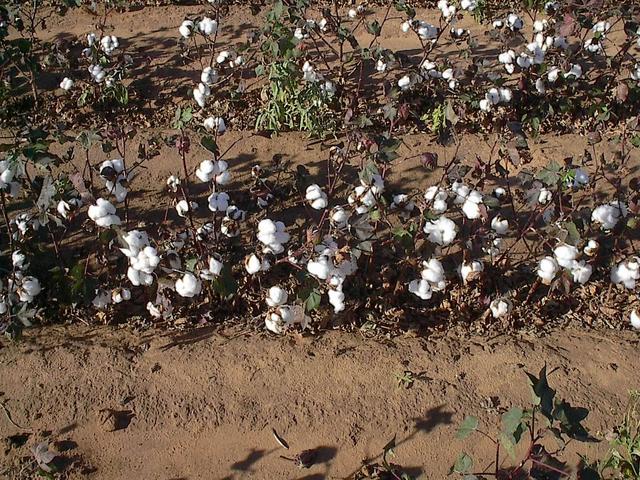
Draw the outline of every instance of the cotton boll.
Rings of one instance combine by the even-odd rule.
[[[229,195],[225,192],[213,192],[208,198],[208,203],[209,209],[213,212],[225,212],[229,206]]]
[[[630,315],[630,323],[633,328],[636,329],[640,330],[640,317],[636,311],[637,310],[633,310]]]
[[[439,291],[444,290],[446,283],[443,265],[439,260],[433,258],[423,262],[423,269],[421,272],[422,279],[428,281],[433,291]]]
[[[508,88],[505,88],[501,87],[500,89],[499,87],[499,95],[500,101],[504,103],[510,103],[513,97],[512,91]]]
[[[603,230],[610,230],[614,228],[621,219],[627,216],[627,208],[625,204],[621,202],[614,201],[607,204],[598,206],[593,211],[591,217],[592,221],[600,224]]]
[[[490,308],[493,318],[499,318],[505,316],[509,314],[513,307],[512,303],[506,299],[494,299],[490,304]]]
[[[378,59],[376,63],[376,69],[377,71],[382,73],[386,71],[388,66],[386,62],[385,63],[382,59]]]
[[[498,215],[492,219],[491,224],[491,228],[499,235],[503,235],[507,233],[509,226],[508,220],[503,218],[499,215]]]
[[[469,263],[462,263],[459,269],[459,273],[464,283],[468,283],[478,276],[478,274],[484,270],[484,266],[482,262],[478,261],[473,261]]]
[[[558,264],[565,268],[572,268],[573,264],[576,260],[579,253],[578,249],[574,246],[566,244],[561,244],[554,249],[554,255]]]
[[[60,88],[63,90],[68,91],[72,88],[74,84],[73,80],[67,77],[66,77],[61,81],[60,86]]]
[[[287,292],[283,289],[277,286],[274,286],[269,289],[267,293],[266,303],[271,307],[276,307],[284,304],[287,302],[288,296]]]
[[[99,65],[91,65],[88,69],[89,72],[93,80],[97,83],[102,83],[106,77],[106,73],[103,68]]]
[[[119,42],[117,38],[118,37],[106,35],[101,39],[100,44],[102,49],[106,55],[111,55],[115,49],[119,48]]]
[[[312,275],[317,278],[321,280],[327,280],[333,267],[332,263],[328,257],[323,255],[324,256],[320,256],[315,260],[309,260],[307,263],[307,271]]]
[[[223,134],[226,130],[226,125],[224,119],[220,117],[209,117],[204,120],[203,125],[207,131],[214,131],[219,134]]]
[[[448,207],[447,201],[448,195],[446,191],[437,186],[430,186],[426,191],[424,195],[425,201],[430,202],[431,210],[435,213],[440,214],[445,212]]]
[[[400,209],[407,213],[412,212],[415,207],[415,202],[411,201],[409,195],[405,194],[396,194],[393,196],[393,200],[389,208],[396,209]]]
[[[169,176],[166,182],[167,185],[170,190],[174,193],[178,191],[178,187],[180,186],[181,182],[180,178],[174,175],[170,175],[172,176]]]
[[[546,88],[544,82],[542,78],[538,78],[535,83],[535,87],[537,92],[541,94],[543,94],[546,92]]]
[[[345,309],[345,305],[344,300],[345,300],[345,296],[342,290],[333,289],[329,289],[328,292],[329,303],[334,307],[334,313],[339,313]]]
[[[514,31],[517,31],[523,28],[524,24],[523,20],[517,15],[514,13],[510,13],[507,17],[506,21],[509,28]]]
[[[254,254],[253,254],[246,258],[244,264],[246,269],[249,274],[253,275],[261,271],[262,265],[262,261]]]
[[[427,221],[423,230],[428,236],[428,240],[442,246],[447,246],[451,244],[455,238],[458,230],[455,222],[444,216],[442,216],[434,221]]]
[[[205,83],[200,83],[197,87],[193,89],[193,95],[196,102],[203,109],[206,104],[207,99],[211,93],[209,88]]]
[[[183,21],[179,28],[179,32],[183,38],[189,38],[191,35],[194,28],[194,22],[190,20],[186,20],[184,21]]]
[[[218,28],[218,24],[217,21],[207,17],[204,17],[198,24],[200,32],[207,37],[216,33]]]
[[[198,206],[198,205],[194,200],[189,203],[184,199],[177,202],[176,207],[176,211],[180,217],[185,217],[187,213],[187,212],[195,210],[197,210]]]
[[[612,268],[610,275],[610,278],[613,284],[623,284],[628,289],[634,289],[636,285],[636,281],[640,278],[640,265],[637,259],[622,262]]]
[[[492,106],[492,104],[488,99],[484,98],[479,101],[479,106],[480,110],[484,112],[488,112],[491,110]]]
[[[347,226],[350,215],[348,211],[342,207],[338,206],[331,210],[330,220],[333,226],[339,229],[343,229]]]
[[[433,293],[429,282],[423,279],[418,280],[412,280],[409,284],[408,288],[409,292],[414,294],[423,300],[429,300],[432,296]]]
[[[152,275],[141,270],[136,270],[133,266],[129,266],[127,272],[127,277],[131,283],[135,286],[149,286],[153,284],[153,277]]]
[[[98,309],[101,310],[105,309],[111,302],[111,295],[105,289],[99,289],[95,291],[96,295],[92,301],[93,306]]]
[[[211,256],[208,260],[208,268],[200,271],[200,278],[207,280],[212,280],[219,276],[224,268],[224,264],[217,257]]]
[[[205,85],[209,86],[215,83],[218,79],[218,71],[211,67],[205,67],[201,74],[201,83],[205,84]]]
[[[322,210],[326,208],[328,204],[327,196],[317,184],[313,184],[308,186],[306,190],[305,197],[308,202],[313,209],[318,210]]]
[[[408,33],[412,28],[412,22],[413,21],[409,20],[404,22],[401,24],[401,29],[403,33]]]
[[[540,260],[537,272],[543,283],[550,284],[554,278],[559,269],[558,263],[556,261],[553,257],[547,256]]]
[[[11,254],[12,263],[13,267],[19,270],[22,270],[28,268],[29,264],[28,264],[26,255],[20,251],[16,250]]]
[[[476,9],[477,5],[477,0],[461,0],[460,5],[463,10],[465,10],[472,11]]]
[[[538,202],[541,204],[545,204],[549,202],[552,198],[553,196],[552,192],[545,187],[542,187],[538,195]]]
[[[592,239],[591,239],[586,243],[588,244],[584,247],[583,251],[586,255],[591,257],[596,255],[597,252],[599,248],[599,246],[598,242]]]
[[[398,80],[398,87],[402,90],[407,90],[411,88],[412,84],[412,82],[410,76],[406,75],[404,76]]]
[[[581,284],[587,283],[591,276],[592,272],[592,266],[584,261],[575,261],[571,266],[570,271],[574,282]]]
[[[99,227],[109,227],[113,225],[120,225],[121,221],[119,217],[115,214],[116,210],[114,206],[107,200],[100,198],[96,200],[96,205],[89,206],[88,212],[89,218],[95,222]]]
[[[470,192],[462,206],[462,210],[466,217],[470,219],[475,219],[480,218],[482,211],[480,206],[482,205],[482,196],[479,191],[474,190]]]
[[[580,64],[571,64],[571,68],[568,72],[564,73],[564,78],[572,77],[575,79],[579,79],[583,74],[583,70]]]
[[[196,276],[189,272],[186,272],[182,278],[176,280],[175,285],[175,289],[178,294],[183,297],[191,298],[197,295],[201,292],[202,286],[201,282]]]
[[[284,252],[284,248],[283,244],[289,242],[290,236],[285,230],[285,226],[283,222],[279,221],[274,222],[269,219],[262,219],[258,225],[258,232],[257,237],[260,242],[264,245],[263,252],[277,254]]]

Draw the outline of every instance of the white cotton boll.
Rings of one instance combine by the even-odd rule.
[[[472,11],[476,9],[477,5],[477,0],[461,0],[460,5],[463,10],[465,10]]]
[[[279,221],[274,222],[269,219],[264,219],[259,222],[257,238],[265,247],[263,250],[264,253],[269,253],[278,254],[283,252],[284,250],[283,244],[289,242],[290,236],[285,230],[285,226],[283,222]]]
[[[640,81],[640,63],[636,63],[634,67],[634,70],[632,70],[630,76],[633,80],[638,81]],[[640,48],[640,39],[638,45]]]
[[[37,295],[41,293],[42,288],[41,287],[38,279],[32,276],[26,276],[21,279],[21,283],[19,288],[17,292],[19,298],[21,302],[31,303]]]
[[[377,71],[382,73],[386,71],[388,66],[386,62],[385,63],[382,59],[378,59],[376,63],[376,69]]]
[[[533,59],[527,54],[523,53],[520,53],[516,60],[517,65],[522,69],[526,69],[530,68],[533,63]]]
[[[427,221],[423,230],[428,236],[428,240],[433,243],[443,246],[447,246],[451,244],[456,237],[458,229],[456,223],[443,215],[436,220]]]
[[[547,72],[547,78],[549,82],[554,83],[558,78],[560,73],[560,69],[557,67],[553,66],[552,68],[551,66]]]
[[[349,212],[342,207],[338,206],[331,210],[331,214],[330,219],[331,223],[337,228],[342,228],[346,227],[350,216]]]
[[[102,83],[106,77],[106,73],[103,68],[99,65],[91,65],[88,69],[89,72],[92,77],[93,80],[97,83]]]
[[[511,64],[515,61],[516,57],[516,53],[512,50],[508,50],[508,51],[500,53],[498,56],[498,61],[503,64],[506,65]]]
[[[588,244],[584,247],[583,252],[588,256],[595,256],[599,248],[599,243],[595,240],[591,239],[586,243]]]
[[[446,283],[444,269],[442,264],[437,258],[433,258],[423,262],[423,269],[421,272],[422,279],[428,281],[433,291],[439,291],[444,290]]]
[[[92,32],[92,33],[87,34],[87,38],[86,36],[87,41],[87,45],[90,47],[94,45],[97,39],[97,38],[96,34]]]
[[[226,124],[223,118],[219,117],[209,117],[204,120],[203,125],[207,131],[214,131],[219,134],[223,134],[227,129]]]
[[[578,249],[574,246],[566,244],[561,244],[554,249],[554,255],[558,264],[565,268],[571,268],[573,264],[576,260],[579,254]]]
[[[329,276],[333,266],[328,257],[323,255],[319,257],[315,260],[309,260],[307,263],[307,271],[312,275],[317,278],[321,280],[326,280]]]
[[[412,82],[410,76],[406,75],[405,75],[398,80],[398,87],[402,90],[406,90],[412,87]]]
[[[186,272],[182,278],[176,280],[175,285],[175,289],[178,294],[183,297],[191,298],[197,295],[201,292],[202,286],[201,282],[196,276],[189,272]]]
[[[245,268],[248,273],[252,275],[257,273],[262,270],[262,261],[254,254],[252,254],[246,258],[244,262]]]
[[[546,92],[546,88],[544,82],[542,78],[538,78],[535,83],[535,87],[537,92],[541,94],[543,94]]]
[[[210,94],[210,90],[208,86],[203,83],[199,83],[197,87],[193,89],[193,96],[197,104],[203,109],[206,104],[207,99]]]
[[[136,270],[133,266],[129,266],[127,272],[127,276],[131,283],[135,286],[149,286],[153,284],[153,277],[152,275],[141,270]]]
[[[553,195],[552,192],[545,187],[542,187],[538,195],[538,202],[541,204],[545,204],[552,200]]]
[[[224,265],[221,261],[216,258],[212,256],[208,260],[208,268],[200,271],[199,275],[201,279],[208,280],[213,280],[221,274]]]
[[[506,189],[505,189],[502,187],[496,187],[493,191],[493,195],[498,199],[506,195],[507,193]]]
[[[113,225],[120,225],[121,221],[119,217],[115,215],[116,209],[109,201],[101,198],[96,200],[96,205],[91,205],[88,210],[88,217],[92,220],[99,226],[104,227],[109,227]]]
[[[112,36],[107,35],[102,38],[100,42],[102,50],[108,55],[111,55],[115,49],[119,48],[119,41],[116,36]]]
[[[554,278],[559,269],[558,263],[556,261],[553,257],[547,256],[540,260],[538,267],[537,274],[541,278],[542,282],[549,285]]]
[[[200,78],[202,83],[209,86],[215,83],[218,79],[218,71],[211,67],[205,67],[202,72]]]
[[[488,99],[484,98],[479,101],[479,106],[480,110],[484,112],[488,112],[491,110],[492,106],[492,104]]]
[[[513,97],[512,91],[508,88],[501,87],[498,91],[499,91],[499,95],[500,101],[504,103],[510,103]]]
[[[409,284],[408,288],[409,292],[414,294],[423,300],[429,300],[432,296],[433,292],[429,283],[429,282],[423,279],[417,280],[412,280]]]
[[[225,192],[215,192],[208,197],[208,203],[209,209],[213,212],[225,212],[229,206],[229,195]]]
[[[67,77],[66,77],[61,81],[60,85],[59,85],[62,90],[68,91],[72,88],[74,84],[73,80]]]
[[[9,308],[5,299],[6,298],[0,298],[0,315],[4,315],[9,309]]]
[[[459,273],[464,283],[468,282],[475,278],[478,273],[484,271],[484,264],[480,261],[473,261],[469,263],[462,263],[459,269]]]
[[[106,290],[102,289],[96,290],[96,295],[92,301],[94,307],[100,310],[104,309],[112,302],[111,295]]]
[[[176,205],[176,211],[180,217],[185,217],[187,213],[187,212],[197,210],[198,206],[198,205],[195,201],[191,201],[190,204],[185,200],[184,199],[179,201]]]
[[[179,32],[183,38],[188,38],[191,36],[194,26],[194,22],[190,20],[186,20],[184,21],[183,21],[179,28]]]
[[[282,288],[277,286],[273,286],[268,290],[267,295],[266,302],[269,307],[276,307],[284,304],[287,302],[288,296],[287,292]]]
[[[216,33],[218,28],[218,24],[217,21],[212,19],[208,17],[204,17],[198,24],[200,32],[207,36],[212,35]]]
[[[181,182],[180,178],[174,175],[170,175],[172,176],[169,176],[166,182],[167,185],[170,190],[174,192],[177,192],[179,186],[180,186]]]
[[[317,184],[313,184],[308,186],[306,190],[305,197],[308,202],[313,209],[318,210],[322,210],[326,208],[328,204],[327,196]]]
[[[633,310],[630,315],[630,323],[633,328],[636,329],[640,330],[640,317],[636,311],[637,310]]]
[[[462,206],[462,210],[466,217],[470,219],[475,219],[480,218],[481,214],[481,210],[480,206],[482,205],[482,194],[475,190],[471,190],[467,196]]]
[[[26,255],[21,252],[17,250],[12,253],[11,259],[12,257],[12,263],[13,267],[20,270],[24,269],[28,267],[28,264],[26,260]]]
[[[574,282],[581,284],[587,283],[591,276],[592,272],[592,266],[584,261],[574,262],[571,266],[570,271]]]
[[[413,211],[415,207],[415,202],[411,201],[409,195],[400,193],[402,194],[396,194],[393,196],[393,200],[390,207],[393,209],[401,209],[407,212]]]
[[[500,99],[500,94],[497,88],[491,88],[485,95],[485,99],[489,101],[492,105],[499,103]]]
[[[636,285],[636,281],[640,278],[640,265],[637,259],[626,261],[614,266],[611,271],[610,276],[612,283],[617,284],[623,284],[628,289],[634,289]]]
[[[328,292],[329,303],[334,307],[334,313],[339,313],[345,309],[345,303],[344,305],[345,296],[342,290],[333,289],[329,289]]]
[[[403,33],[407,33],[411,30],[412,26],[412,22],[408,20],[408,21],[403,22],[401,25],[401,29]]]
[[[541,20],[536,20],[533,25],[534,32],[542,32],[546,29],[548,25],[548,21],[545,19]]]
[[[517,31],[523,28],[524,24],[523,20],[517,15],[514,13],[510,13],[507,17],[507,23],[510,29],[514,31]]]
[[[613,201],[608,204],[598,206],[593,211],[591,217],[592,221],[600,224],[602,229],[609,230],[614,229],[620,219],[627,216],[627,208],[625,204],[621,202]]]
[[[571,76],[575,79],[579,79],[583,74],[583,70],[580,64],[572,64],[570,69],[568,72],[564,73],[564,77],[567,78]]]
[[[211,181],[216,174],[217,173],[216,168],[214,161],[210,160],[203,160],[200,164],[195,173],[196,173],[197,178],[203,182],[207,182]]]
[[[499,215],[498,215],[492,219],[491,223],[491,227],[497,234],[502,235],[506,234],[508,230],[509,226],[508,220],[503,218]]]
[[[595,33],[605,33],[611,28],[611,24],[609,22],[605,21],[600,21],[598,22],[592,26],[592,31]]]
[[[494,299],[490,304],[490,308],[493,318],[499,318],[509,314],[513,307],[512,303],[506,299]]]
[[[492,23],[492,27],[495,28],[502,28],[504,25],[504,21],[502,20],[494,20]]]

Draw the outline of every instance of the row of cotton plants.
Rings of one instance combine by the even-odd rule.
[[[194,167],[178,168],[158,189],[163,189],[172,212],[166,212],[164,221],[144,229],[136,226],[145,222],[143,211],[134,219],[129,211],[132,194],[140,185],[124,157],[95,161],[95,177],[46,173],[30,179],[25,155],[30,145],[11,152],[10,158],[0,162],[0,190],[3,215],[8,221],[9,259],[1,284],[0,308],[5,328],[15,321],[28,326],[47,300],[61,298],[59,277],[37,276],[30,264],[44,242],[54,249],[57,261],[64,261],[64,238],[81,229],[96,237],[79,279],[77,268],[61,264],[62,274],[84,284],[91,278],[92,289],[74,297],[73,304],[104,312],[135,311],[144,307],[151,318],[168,320],[178,315],[200,315],[209,310],[232,313],[239,303],[262,297],[264,308],[254,305],[244,310],[261,310],[265,328],[277,334],[293,328],[314,328],[320,316],[354,315],[367,303],[385,295],[384,306],[404,305],[425,314],[442,303],[453,288],[482,292],[476,311],[478,316],[509,317],[524,296],[542,301],[548,295],[563,297],[595,279],[625,290],[634,290],[640,277],[640,261],[629,238],[635,229],[637,194],[632,183],[614,193],[612,199],[594,202],[593,195],[608,179],[600,171],[590,175],[583,166],[550,164],[524,180],[506,176],[491,190],[480,188],[486,180],[464,175],[426,182],[421,190],[403,192],[389,186],[392,165],[381,154],[397,153],[400,143],[383,136],[370,137],[357,134],[343,147],[335,145],[326,156],[330,178],[254,165],[249,185],[234,185],[235,158],[226,158],[211,136],[201,140],[211,152]],[[185,129],[174,145],[185,159],[191,145]],[[531,289],[506,288],[496,275],[519,279]],[[35,195],[34,208],[12,210],[7,206]],[[343,165],[362,166],[358,177],[340,172]],[[455,158],[442,166],[446,172],[460,161]],[[217,129],[216,140],[221,142],[223,133]]]

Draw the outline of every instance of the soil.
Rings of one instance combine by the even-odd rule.
[[[495,455],[490,442],[475,437],[462,442],[454,438],[456,428],[466,414],[478,416],[489,432],[500,423],[496,414],[514,405],[526,405],[530,398],[525,371],[536,372],[546,363],[551,371],[550,382],[561,397],[592,411],[584,424],[600,439],[621,415],[629,390],[640,385],[637,369],[638,335],[628,332],[562,330],[542,338],[525,335],[498,336],[491,338],[448,336],[437,338],[402,337],[391,341],[378,341],[358,335],[329,332],[317,337],[292,336],[284,338],[247,334],[241,330],[217,332],[206,328],[179,333],[148,331],[142,334],[123,329],[74,325],[29,330],[21,343],[3,342],[0,352],[0,388],[7,415],[0,414],[0,436],[30,434],[26,445],[5,451],[0,462],[6,479],[29,478],[18,474],[32,445],[44,440],[68,450],[61,453],[68,463],[66,478],[127,479],[345,479],[359,469],[363,460],[376,460],[384,445],[395,435],[397,439],[394,461],[422,478],[443,479],[461,449],[475,456],[481,466]],[[604,443],[570,444],[565,459],[575,466],[578,452],[593,458],[607,448]],[[317,463],[306,471],[280,457],[290,457],[305,449],[317,449]],[[408,370],[417,377],[410,389],[399,386],[396,375]],[[291,446],[289,451],[279,446],[272,433],[272,427]]]

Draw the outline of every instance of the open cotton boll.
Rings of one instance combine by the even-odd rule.
[[[197,210],[198,206],[198,205],[194,200],[189,203],[184,199],[177,202],[176,207],[176,211],[180,217],[185,217],[187,213],[187,212]]]
[[[229,206],[229,195],[225,192],[213,192],[208,198],[208,203],[209,209],[213,212],[225,212]]]
[[[106,55],[111,55],[115,49],[119,48],[119,40],[114,36],[107,35],[101,38],[100,43],[102,49]]]
[[[424,233],[428,234],[428,240],[442,246],[447,246],[451,244],[456,237],[458,230],[456,223],[443,215],[436,220],[427,221],[423,229]]]
[[[207,98],[211,95],[210,87],[203,83],[199,83],[197,87],[193,89],[193,95],[195,100],[198,105],[203,109],[206,104]]]
[[[287,292],[279,286],[273,286],[268,290],[266,299],[266,303],[271,307],[276,307],[284,304],[287,302],[288,296]]]
[[[587,283],[591,276],[592,272],[592,265],[588,264],[583,260],[581,261],[576,261],[571,265],[570,270],[572,277],[574,282],[581,284]]]
[[[216,33],[218,28],[218,22],[208,17],[203,17],[198,24],[199,29],[202,34],[207,36],[212,35]]]
[[[637,310],[633,310],[630,315],[630,323],[633,328],[636,329],[640,330],[640,317],[636,311]]]
[[[469,263],[462,263],[459,269],[459,273],[464,283],[468,283],[478,276],[480,272],[484,271],[484,266],[482,262],[477,260]]]
[[[203,121],[203,125],[207,131],[214,131],[220,134],[224,133],[226,130],[226,124],[223,118],[219,117],[208,117]]]
[[[558,263],[556,261],[553,257],[547,256],[540,260],[538,267],[537,274],[541,278],[542,282],[549,285],[554,278],[559,269]]]
[[[409,75],[405,75],[398,80],[398,87],[402,90],[406,90],[410,89],[412,85],[412,81],[410,76]]]
[[[519,16],[514,13],[510,13],[507,17],[506,19],[507,25],[512,31],[517,31],[523,28],[524,24],[523,20]]]
[[[190,20],[184,20],[180,26],[179,28],[179,32],[183,38],[189,38],[191,35],[194,28],[194,22]]]
[[[573,264],[577,258],[579,254],[578,249],[574,246],[566,244],[561,244],[555,248],[553,252],[555,257],[558,264],[559,265],[565,268],[571,268]]]
[[[258,232],[257,237],[260,242],[264,245],[263,252],[277,254],[282,253],[284,250],[283,244],[288,242],[291,236],[286,232],[284,223],[280,221],[275,222],[269,219],[262,219],[258,225]]]
[[[17,291],[18,297],[21,302],[31,303],[35,298],[35,297],[41,293],[42,289],[38,279],[32,276],[25,276],[20,279],[20,285]]]
[[[215,83],[218,79],[218,71],[211,67],[205,67],[202,72],[200,78],[202,83],[209,86]]]
[[[470,219],[475,219],[480,218],[482,211],[481,212],[482,198],[482,194],[476,190],[472,190],[468,195],[464,202],[462,206],[462,210],[466,217]]]
[[[575,79],[579,79],[583,74],[583,70],[581,65],[579,64],[571,64],[571,67],[569,71],[564,73],[564,77],[567,78],[572,77]]]
[[[180,178],[174,175],[170,175],[172,176],[169,176],[166,182],[168,188],[173,192],[177,192],[179,186],[180,186],[181,182]]]
[[[253,275],[261,271],[265,271],[270,268],[270,264],[264,259],[260,259],[256,254],[252,254],[245,258],[244,265],[246,270],[249,274]]]
[[[221,274],[224,265],[219,259],[212,256],[208,260],[208,268],[200,271],[200,278],[207,280],[213,280]]]
[[[543,94],[546,92],[546,88],[544,82],[545,81],[541,78],[538,78],[535,83],[535,87],[537,92],[541,94]]]
[[[323,255],[324,256],[319,256],[316,260],[310,259],[307,263],[307,271],[312,275],[317,278],[321,280],[325,280],[329,278],[330,273],[333,268],[333,265],[328,257]]]
[[[623,284],[628,289],[634,289],[636,285],[636,281],[640,278],[640,264],[637,258],[632,260],[624,261],[613,267],[610,274],[611,281],[615,284]]]
[[[420,279],[410,281],[408,288],[409,292],[414,294],[423,300],[428,300],[432,297],[433,293],[431,286],[427,280]]]
[[[321,210],[326,208],[328,204],[327,196],[317,184],[312,184],[307,187],[305,195],[306,200],[309,202],[311,207],[316,210]]]
[[[117,304],[130,300],[131,296],[130,290],[129,290],[125,288],[117,288],[119,289],[114,289],[111,293],[111,299],[114,304]]]
[[[74,84],[73,80],[67,77],[66,77],[61,81],[60,85],[59,85],[62,90],[68,91],[72,88]]]
[[[435,213],[440,214],[445,212],[449,206],[447,204],[448,194],[445,190],[437,186],[430,186],[426,191],[424,195],[425,201],[430,202],[431,210]]]
[[[197,295],[201,292],[202,286],[201,281],[193,274],[187,271],[180,279],[176,280],[175,285],[175,289],[178,294],[183,297],[191,298]]]
[[[599,248],[599,243],[595,240],[591,239],[586,243],[588,244],[584,247],[583,252],[588,256],[595,256]]]
[[[25,254],[17,250],[16,250],[11,255],[13,267],[17,269],[26,269],[29,265],[27,261],[26,256]]]
[[[98,83],[102,83],[106,77],[106,73],[103,68],[99,65],[91,65],[88,69],[89,72],[94,82]]]
[[[344,300],[345,300],[345,296],[341,289],[329,289],[328,292],[329,303],[334,307],[334,313],[339,313],[345,309],[345,305]]]
[[[620,219],[627,217],[627,207],[623,202],[613,201],[608,204],[602,205],[595,208],[592,213],[591,218],[593,222],[599,223],[604,230],[611,230],[616,226]]]
[[[441,262],[434,258],[427,261],[423,261],[423,269],[421,272],[422,279],[428,281],[433,291],[439,291],[444,290],[446,283],[444,269]]]
[[[539,192],[538,197],[538,202],[541,204],[545,204],[549,202],[552,199],[553,195],[551,191],[545,187],[542,187]]]
[[[400,209],[406,212],[412,212],[415,207],[415,202],[411,201],[409,195],[400,193],[402,194],[396,194],[393,196],[393,200],[390,207],[393,209]]]
[[[499,215],[498,215],[492,219],[491,223],[491,227],[497,234],[502,235],[506,234],[508,230],[509,226],[508,220],[503,218]]]
[[[88,210],[88,217],[101,227],[109,227],[113,225],[120,225],[122,220],[115,214],[116,210],[114,206],[109,201],[102,198],[98,198],[95,205],[90,206]]]
[[[476,8],[478,3],[477,0],[461,0],[460,5],[461,9],[470,11],[474,11]]]
[[[129,266],[127,272],[127,277],[134,286],[149,286],[153,284],[153,275],[140,270],[135,269],[133,266]]]
[[[331,211],[330,220],[332,225],[337,228],[341,229],[345,228],[348,224],[348,219],[349,221],[350,214],[347,210],[340,206],[335,206]]]
[[[499,318],[509,314],[513,307],[512,303],[506,299],[494,299],[490,304],[490,308],[493,318]]]
[[[292,308],[286,305],[281,305],[268,312],[265,318],[265,327],[270,331],[277,334],[282,334],[298,320],[295,313]]]

